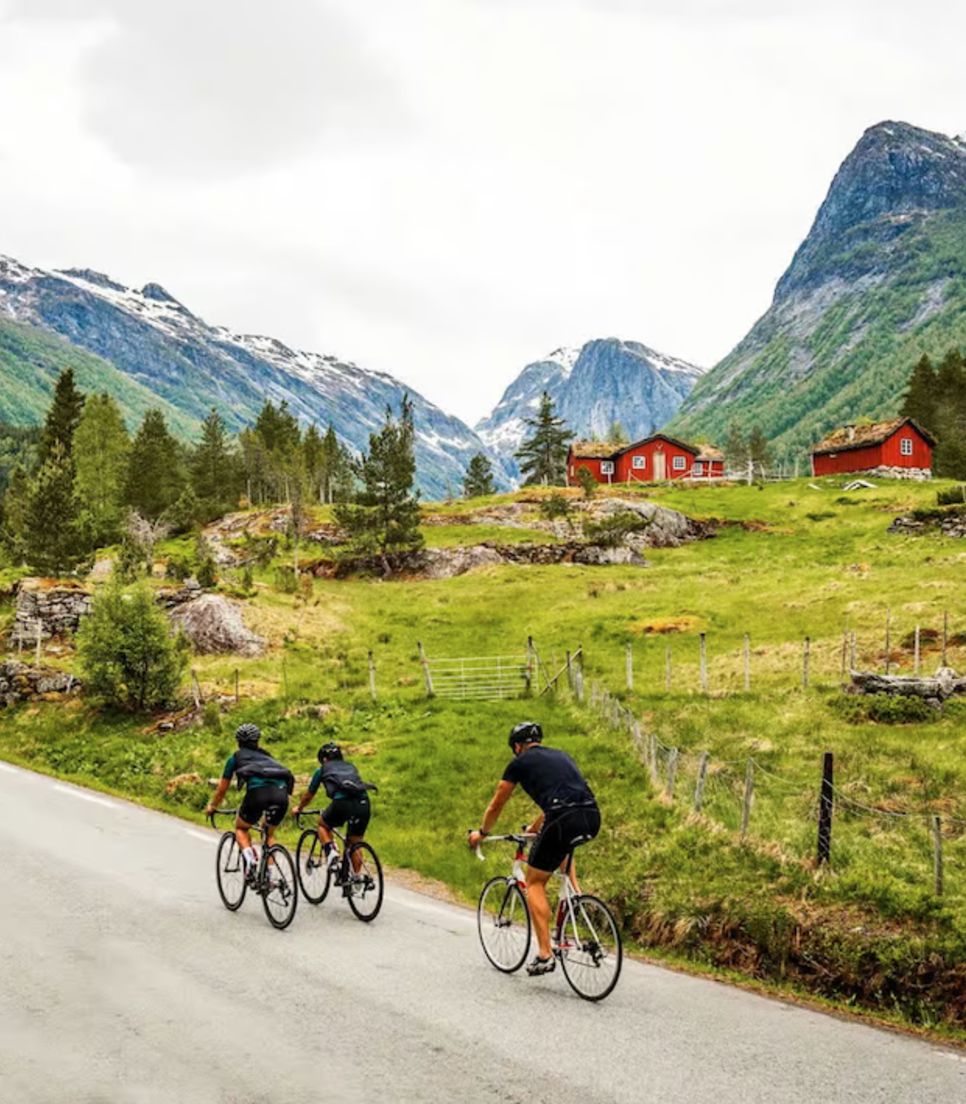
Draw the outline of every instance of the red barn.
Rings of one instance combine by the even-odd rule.
[[[831,432],[812,450],[812,472],[816,476],[855,472],[864,472],[881,477],[924,479],[931,479],[932,451],[936,443],[931,435],[910,418],[897,418],[890,421],[866,425],[848,425]]]
[[[657,482],[673,479],[720,477],[724,474],[723,456],[716,450],[709,448],[701,449],[663,434],[656,434],[629,445],[617,445],[609,443],[575,442],[570,447],[567,462],[567,482],[571,487],[579,484],[578,471],[585,466],[599,483]]]

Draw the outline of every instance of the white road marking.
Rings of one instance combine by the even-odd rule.
[[[109,799],[101,797],[67,786],[55,783],[52,788],[58,791],[72,796],[79,799],[98,804],[111,808],[115,808],[115,803]]]
[[[210,833],[204,832],[200,830],[192,828],[184,828],[183,830],[186,834],[203,841],[207,843],[213,842],[214,836]]]

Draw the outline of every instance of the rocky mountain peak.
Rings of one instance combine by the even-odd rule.
[[[890,250],[859,249],[866,245],[887,247],[929,213],[966,204],[966,144],[962,140],[896,121],[885,121],[867,129],[836,174],[809,233],[774,291],[776,304],[797,290],[813,287],[836,275],[851,280],[870,273],[870,263],[879,268],[888,260]]]

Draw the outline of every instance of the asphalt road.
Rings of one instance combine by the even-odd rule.
[[[966,1100],[966,1057],[953,1051],[650,966],[627,962],[618,989],[600,1006],[573,997],[560,972],[543,979],[499,975],[482,958],[472,913],[393,886],[376,923],[363,926],[339,899],[315,909],[301,902],[294,924],[284,933],[269,928],[259,901],[249,897],[236,915],[222,907],[214,883],[215,834],[177,820],[0,763],[0,1098],[2,1102],[269,1104],[332,1096],[341,1101],[585,1104],[608,1101],[714,1104],[872,1102],[943,1104]]]

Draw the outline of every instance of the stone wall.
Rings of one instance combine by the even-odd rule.
[[[22,701],[40,698],[50,700],[81,691],[81,684],[76,677],[68,673],[51,668],[30,666],[15,660],[0,662],[0,707],[12,706]]]
[[[91,609],[91,594],[77,584],[55,583],[42,579],[23,579],[17,587],[14,622],[10,637],[10,646],[32,647],[36,643],[38,622],[40,626],[42,640],[66,636],[76,632],[81,620]]]
[[[853,473],[857,477],[899,479],[926,481],[932,478],[931,469],[881,466],[868,471]]]

